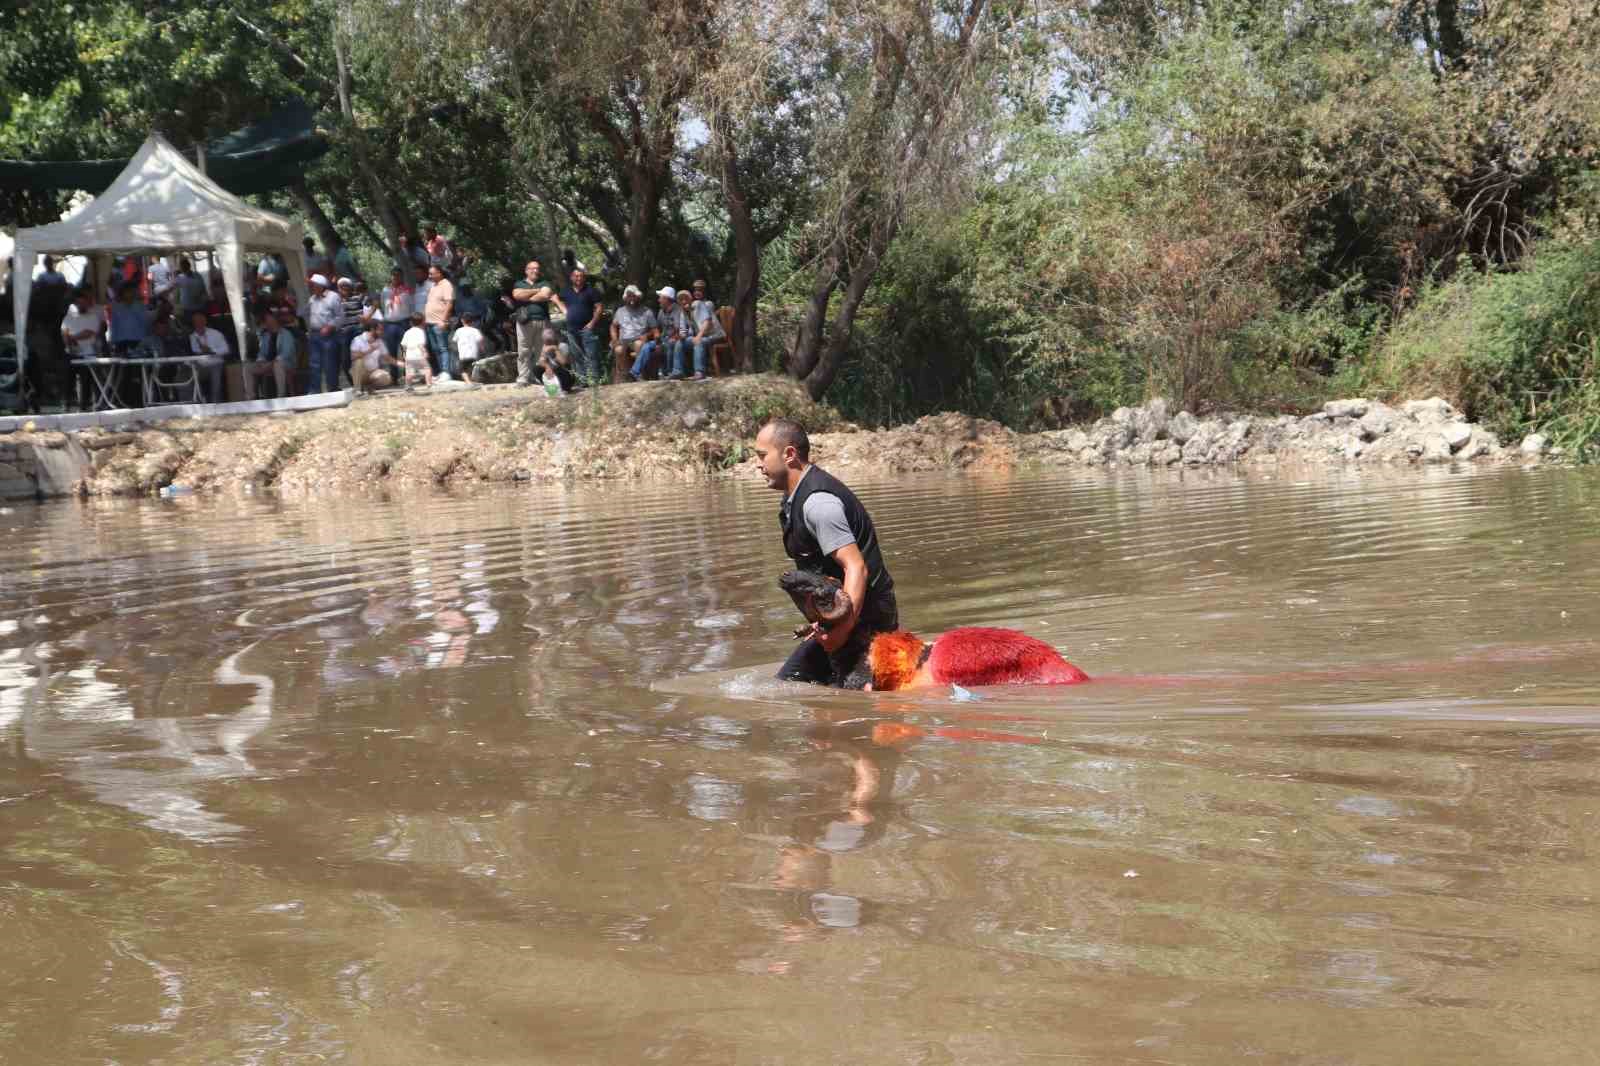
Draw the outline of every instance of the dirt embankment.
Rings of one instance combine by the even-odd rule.
[[[1393,408],[1363,400],[1338,401],[1308,418],[1195,418],[1158,400],[1081,428],[1026,435],[962,414],[939,414],[880,431],[859,430],[785,378],[759,374],[691,384],[643,383],[553,399],[539,390],[493,387],[431,395],[380,395],[341,408],[302,413],[182,420],[120,430],[91,429],[75,433],[15,433],[0,441],[0,486],[9,495],[141,495],[172,486],[199,492],[271,489],[291,494],[535,480],[608,479],[699,480],[721,476],[750,459],[749,444],[759,426],[772,415],[793,416],[812,429],[814,458],[830,467],[857,473],[1041,466],[1199,466],[1286,461],[1335,463],[1528,460],[1544,452],[1542,440],[1509,449],[1436,399]]]

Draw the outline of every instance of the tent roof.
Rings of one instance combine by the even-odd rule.
[[[213,183],[159,134],[152,134],[107,189],[61,222],[19,231],[17,241],[39,252],[129,252],[212,246],[236,239],[244,246],[282,248],[299,246],[302,227],[288,219],[250,204]]]

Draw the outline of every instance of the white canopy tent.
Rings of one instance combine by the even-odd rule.
[[[36,257],[80,253],[91,257],[95,265],[94,275],[102,285],[109,276],[113,254],[150,254],[215,249],[221,267],[240,355],[245,355],[248,324],[242,287],[244,250],[271,251],[282,256],[301,307],[309,306],[301,226],[281,216],[255,207],[212,182],[160,135],[152,133],[112,185],[59,223],[19,230],[15,238],[13,286],[16,322],[25,322]],[[26,365],[26,330],[17,330],[18,361]]]

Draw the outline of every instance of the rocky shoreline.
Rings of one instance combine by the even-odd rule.
[[[1394,405],[1359,398],[1329,401],[1322,411],[1311,415],[1196,417],[1185,410],[1170,414],[1168,402],[1157,399],[1142,407],[1121,408],[1086,429],[1068,429],[1035,435],[1041,449],[1081,465],[1202,466],[1291,461],[1311,463],[1439,463],[1477,461],[1527,461],[1551,452],[1544,435],[1531,434],[1515,448],[1506,448],[1491,431],[1470,423],[1444,399],[1437,397]]]
[[[293,495],[549,480],[703,480],[732,475],[750,460],[748,445],[762,421],[782,413],[813,428],[814,459],[859,474],[1052,466],[1171,468],[1293,463],[1340,464],[1526,463],[1562,457],[1536,434],[1511,448],[1437,398],[1390,405],[1364,399],[1335,400],[1311,416],[1195,416],[1158,399],[1140,407],[1123,408],[1089,426],[1024,434],[968,415],[942,414],[878,431],[852,426],[786,378],[752,374],[693,385],[650,383],[603,388],[598,395],[551,398],[538,391],[499,386],[431,395],[394,394],[360,400],[344,408],[289,414],[197,418],[67,432],[17,432],[0,436],[0,499],[270,490]]]

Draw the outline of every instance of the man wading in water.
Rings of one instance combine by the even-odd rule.
[[[892,579],[882,560],[874,527],[866,509],[849,489],[825,471],[809,463],[809,439],[798,423],[776,418],[762,427],[755,441],[756,461],[769,487],[785,494],[779,517],[785,550],[799,569],[840,579],[850,600],[851,614],[826,628],[814,624],[810,635],[790,656],[777,675],[781,679],[822,683],[860,689],[871,679],[870,667],[863,661],[873,635],[898,629],[898,614]]]

